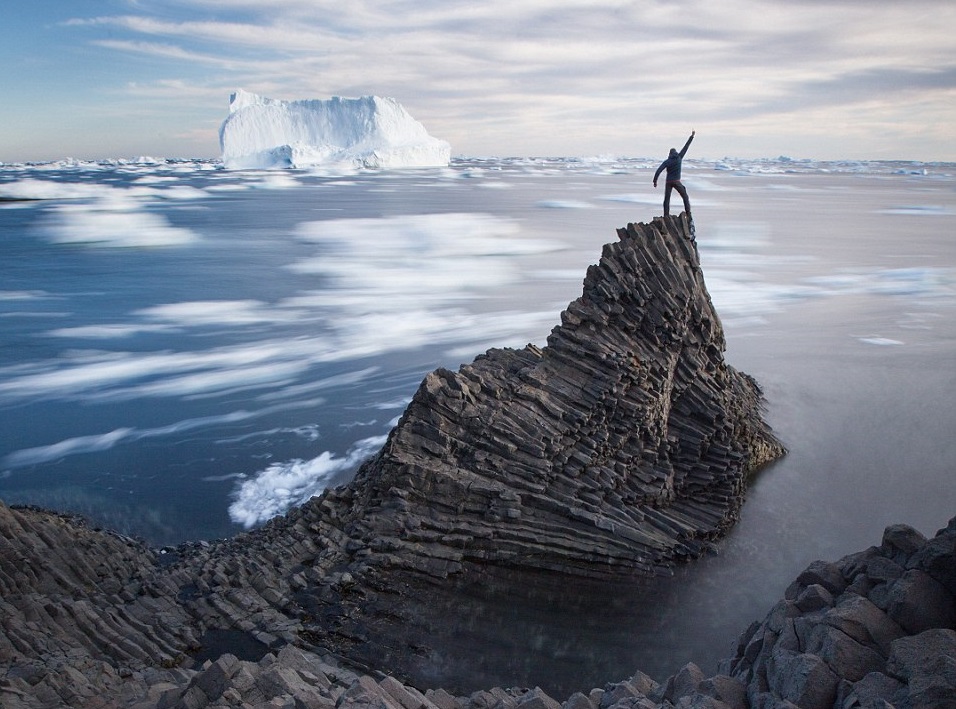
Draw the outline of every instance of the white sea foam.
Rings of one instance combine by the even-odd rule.
[[[718,263],[709,267],[707,277],[708,289],[724,322],[742,323],[742,317],[752,324],[760,321],[751,319],[768,314],[799,301],[815,298],[833,298],[853,295],[890,296],[929,299],[951,302],[956,296],[956,272],[946,268],[918,268],[842,271],[831,274],[807,277],[791,284],[762,281],[762,274],[771,260],[752,251],[748,256],[738,251],[731,268],[722,267]]]
[[[604,201],[620,202],[638,204],[657,205],[662,202],[663,197],[645,193],[629,193],[625,194],[614,194],[601,197]]]
[[[279,324],[299,320],[306,314],[303,310],[273,307],[261,301],[249,300],[192,301],[164,304],[138,310],[135,314],[170,327],[202,327],[228,325],[245,325],[266,323]]]
[[[448,308],[427,309],[413,299],[373,298],[371,294],[368,298],[348,300],[347,311],[337,301],[323,303],[329,311],[323,324],[327,331],[321,336],[291,339],[270,338],[239,345],[185,352],[66,352],[60,359],[35,362],[0,372],[0,400],[13,401],[48,399],[125,400],[140,397],[182,397],[219,396],[243,389],[260,388],[292,390],[301,384],[296,381],[313,365],[378,355],[384,352],[452,342],[471,342],[479,332],[481,337],[526,337],[530,323],[538,323],[540,332],[546,332],[553,314],[491,313],[476,315]],[[377,307],[377,311],[367,312],[366,307]]]
[[[8,199],[37,200],[70,199],[96,199],[115,191],[116,188],[95,183],[78,183],[36,179],[32,178],[25,178],[16,181],[0,184],[0,197]]]
[[[579,269],[536,269],[527,274],[532,278],[550,281],[562,280],[583,281],[585,274]]]
[[[50,445],[19,450],[8,454],[0,463],[4,468],[17,468],[60,459],[73,454],[93,452],[108,450],[131,435],[135,429],[127,428],[120,428],[104,434],[82,436],[72,438]]]
[[[52,242],[64,244],[76,244],[125,248],[163,247],[182,246],[198,241],[198,235],[190,229],[172,226],[162,215],[144,211],[141,204],[134,199],[118,194],[110,194],[89,204],[66,204],[55,207],[41,229]]]
[[[291,409],[313,408],[323,403],[321,399],[311,399],[266,407],[254,411],[238,410],[216,415],[187,419],[162,426],[144,429],[124,427],[105,433],[74,437],[51,444],[13,451],[0,460],[0,466],[9,470],[54,461],[68,456],[109,450],[121,444],[152,438],[159,438],[207,428],[243,422]]]
[[[412,399],[408,397],[404,397],[394,400],[375,403],[371,408],[384,411],[395,410],[405,410]]]
[[[180,395],[206,392],[219,376],[228,376],[228,371],[280,365],[291,361],[294,367],[302,356],[301,348],[287,347],[280,341],[241,346],[218,348],[201,352],[159,352],[144,354],[126,352],[104,353],[67,353],[61,360],[34,363],[31,367],[18,369],[10,378],[0,382],[0,398],[8,400],[39,398],[67,398],[96,395],[109,398],[126,398],[148,393],[159,395],[175,391]],[[198,375],[192,382],[195,388],[186,389],[183,377],[186,373]],[[170,377],[177,383],[166,386],[152,379]]]
[[[309,368],[308,361],[273,362],[255,366],[247,366],[186,374],[180,376],[170,377],[157,381],[138,384],[129,391],[121,389],[113,393],[114,397],[124,398],[141,397],[179,397],[186,400],[214,396],[230,395],[238,392],[287,385],[293,382]]]
[[[903,314],[903,317],[899,320],[898,325],[901,329],[916,330],[933,330],[943,319],[943,315],[939,313],[927,312],[929,313],[920,313],[908,312]]]
[[[92,339],[117,339],[128,338],[140,334],[152,332],[157,333],[168,331],[169,327],[162,325],[150,325],[138,323],[118,323],[114,324],[100,324],[59,328],[46,332],[49,337]]]
[[[19,291],[0,291],[0,301],[31,301],[44,299],[50,296],[46,291],[33,290],[29,291],[17,290]]]
[[[424,214],[375,219],[341,219],[302,223],[295,232],[303,240],[320,244],[323,248],[316,257],[291,264],[289,268],[297,272],[325,275],[335,279],[335,288],[351,293],[374,292],[377,301],[392,297],[447,294],[451,291],[466,297],[466,289],[483,289],[502,286],[518,277],[517,268],[510,256],[547,253],[564,247],[554,242],[519,238],[517,223],[480,212],[454,214]]]
[[[709,192],[720,192],[727,191],[729,188],[712,180],[705,179],[695,174],[687,180],[689,191],[696,192],[696,191]]]
[[[340,458],[328,451],[310,460],[297,459],[271,465],[251,479],[244,481],[235,492],[228,512],[233,521],[247,528],[261,524],[320,493],[336,475],[358,466],[361,462],[377,451],[385,442],[388,436],[376,436],[357,441],[344,458]]]
[[[718,223],[706,239],[699,241],[698,245],[703,257],[710,252],[723,251],[745,254],[765,252],[771,244],[770,237],[771,230],[769,224],[765,222],[729,222],[727,223]]]
[[[903,342],[895,339],[878,336],[854,336],[862,343],[880,346],[896,346],[903,345]]]
[[[47,336],[58,337],[101,339],[124,338],[139,334],[177,331],[189,328],[236,327],[265,324],[278,325],[299,321],[309,315],[305,310],[282,306],[276,307],[261,301],[249,300],[196,301],[162,304],[134,311],[132,315],[143,320],[113,324],[99,324],[55,329],[48,332]]]
[[[921,216],[951,216],[954,212],[944,206],[938,205],[908,205],[906,206],[898,206],[885,209],[880,211],[880,213],[890,215]]]
[[[208,193],[204,190],[191,185],[179,184],[177,178],[166,178],[175,180],[178,184],[161,188],[147,186],[163,179],[156,176],[148,176],[134,181],[129,187],[118,187],[101,183],[26,178],[6,183],[0,183],[0,198],[26,200],[85,200],[111,202],[119,204],[127,200],[149,200],[153,199],[172,200],[192,200],[208,197]]]
[[[551,209],[568,209],[572,210],[583,209],[590,209],[594,206],[586,202],[575,200],[570,200],[552,199],[539,201],[536,206]]]
[[[263,175],[256,175],[255,179],[249,181],[246,186],[256,189],[276,190],[293,188],[302,186],[302,183],[297,179],[289,174],[270,172]]]
[[[303,383],[284,387],[263,394],[258,397],[258,401],[270,401],[294,398],[298,398],[305,394],[309,394],[332,387],[353,385],[363,381],[379,371],[380,367],[370,367],[359,370],[345,373]]]
[[[931,267],[915,267],[913,268],[883,269],[876,271],[873,277],[872,292],[889,295],[930,296],[956,296],[956,273],[951,269]]]

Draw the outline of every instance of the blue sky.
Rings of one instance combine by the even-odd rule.
[[[42,0],[4,4],[0,52],[5,67],[0,115],[0,161],[147,156],[217,157],[218,127],[227,114],[229,94],[239,87],[280,100],[375,94],[394,97],[435,136],[449,141],[455,155],[663,156],[696,128],[695,157],[792,157],[822,159],[900,159],[956,161],[956,4],[951,0],[691,0],[684,2],[648,0]]]

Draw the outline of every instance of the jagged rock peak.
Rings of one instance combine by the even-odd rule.
[[[427,376],[379,455],[365,464],[345,494],[332,492],[320,503],[333,527],[346,520],[350,545],[369,547],[364,563],[398,564],[439,577],[459,571],[465,562],[494,563],[589,575],[654,573],[681,559],[698,555],[736,520],[748,473],[785,452],[761,417],[762,395],[755,381],[724,363],[724,332],[705,285],[694,238],[683,215],[627,226],[588,270],[581,296],[567,307],[544,348],[494,349],[454,372],[442,368]]]

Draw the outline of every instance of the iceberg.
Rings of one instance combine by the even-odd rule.
[[[447,166],[450,159],[450,144],[434,137],[394,99],[375,96],[288,101],[266,98],[240,89],[230,97],[230,113],[220,127],[220,143],[224,167],[236,169],[319,166],[389,168]]]

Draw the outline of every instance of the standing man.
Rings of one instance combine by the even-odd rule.
[[[681,182],[681,172],[682,160],[695,136],[695,131],[692,132],[680,153],[674,148],[670,148],[669,157],[661,163],[654,176],[653,183],[656,189],[660,173],[666,169],[666,177],[664,201],[664,216],[668,216],[671,192],[675,188],[681,196],[688,219],[691,219],[691,209],[686,189]]]

